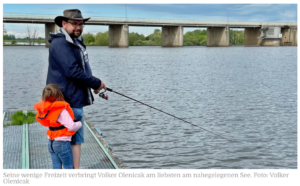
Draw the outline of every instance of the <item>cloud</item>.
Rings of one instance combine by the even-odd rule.
[[[297,15],[297,11],[293,11],[285,10],[287,11],[279,12],[279,13],[281,17],[289,18],[293,18],[296,19]]]
[[[84,11],[84,14],[103,14],[103,12],[101,11]]]
[[[17,38],[24,38],[28,36],[26,32],[19,32],[11,31],[7,31],[8,36],[9,35],[13,35]],[[42,33],[42,32],[38,30],[38,35],[37,33],[38,36],[36,37],[40,37],[44,38],[45,37],[45,33]]]
[[[23,38],[27,37],[26,33],[20,33],[12,31],[7,31],[8,36],[9,35],[13,35],[17,38]]]

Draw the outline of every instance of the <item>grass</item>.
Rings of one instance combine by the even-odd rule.
[[[29,123],[34,123],[36,121],[35,116],[36,114],[32,112],[27,112],[27,115],[24,114],[23,111],[20,111],[16,112],[11,118],[11,122],[9,123],[7,123],[3,126],[6,127],[4,126],[17,125],[23,125],[24,123],[31,124]]]
[[[36,117],[36,114],[32,112],[28,112],[27,115],[27,122],[28,124],[36,122],[35,115]]]
[[[21,111],[19,111],[15,113],[11,118],[11,125],[21,125],[23,124],[25,119],[25,114]]]

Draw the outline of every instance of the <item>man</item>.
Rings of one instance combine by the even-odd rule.
[[[83,18],[79,9],[75,9],[64,10],[64,16],[57,16],[54,20],[56,24],[60,27],[60,32],[56,34],[50,33],[51,37],[49,40],[50,44],[49,51],[49,64],[46,84],[55,84],[59,86],[64,96],[65,101],[69,103],[74,113],[75,119],[81,121],[84,126],[83,107],[92,104],[94,100],[93,96],[91,92],[91,88],[94,89],[94,93],[97,94],[102,89],[106,89],[105,84],[99,79],[93,76],[89,63],[88,55],[86,50],[86,46],[82,43],[81,36],[85,22],[91,18]],[[73,153],[74,169],[79,169],[80,155],[81,145],[84,141],[84,127],[82,126],[72,138],[71,144]]]

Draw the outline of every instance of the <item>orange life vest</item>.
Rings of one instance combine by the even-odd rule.
[[[51,140],[52,140],[57,137],[66,136],[70,136],[74,135],[77,131],[70,131],[66,128],[60,123],[57,122],[57,119],[61,112],[65,109],[67,110],[73,121],[74,119],[74,115],[72,110],[67,102],[63,101],[58,101],[52,102],[47,101],[43,102],[39,102],[34,105],[35,110],[37,110],[36,119],[39,123],[46,127],[52,128],[50,127],[56,128],[60,127],[63,129],[55,130],[56,131],[51,130],[47,130],[47,134]]]

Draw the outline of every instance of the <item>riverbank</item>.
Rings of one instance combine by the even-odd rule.
[[[25,46],[23,45],[28,46],[26,45],[30,46],[31,46],[29,41],[27,40],[4,40],[3,45],[11,45],[15,46],[18,45]],[[45,45],[45,40],[36,40],[34,43],[34,45]]]
[[[31,47],[41,46],[45,47],[45,45],[17,45],[7,44],[3,44],[3,46],[33,46]]]

